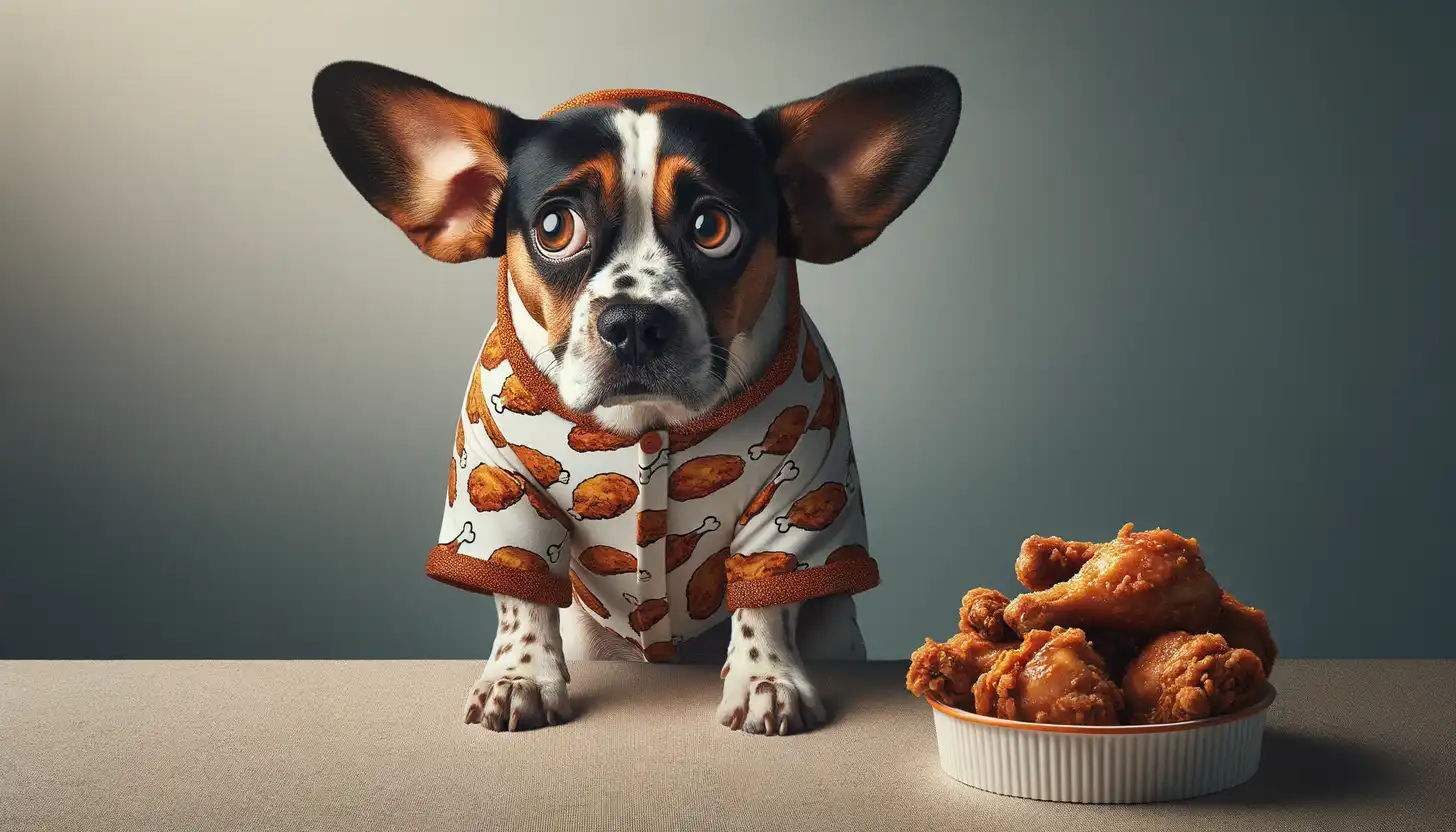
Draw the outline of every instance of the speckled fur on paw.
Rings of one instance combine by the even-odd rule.
[[[727,659],[720,674],[724,683],[723,695],[716,713],[718,722],[732,730],[741,730],[747,733],[779,736],[805,732],[827,721],[824,707],[815,688],[806,675],[793,638],[793,616],[797,609],[770,608],[736,611],[733,620],[733,634]]]

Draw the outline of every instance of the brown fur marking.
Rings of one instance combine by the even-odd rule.
[[[766,307],[778,274],[778,254],[776,241],[767,237],[760,240],[743,272],[730,288],[714,297],[709,305],[715,330],[726,340],[752,328]]]
[[[570,327],[574,297],[562,295],[550,289],[535,268],[523,232],[513,230],[508,236],[506,246],[507,262],[511,280],[528,314],[547,331],[548,343],[557,344],[563,342]]]
[[[696,163],[685,156],[675,154],[665,156],[659,161],[655,175],[652,208],[654,216],[659,223],[667,223],[673,215],[675,208],[675,187],[679,176],[685,174],[696,174],[700,170]]]
[[[620,164],[619,159],[609,150],[602,153],[578,165],[556,188],[561,188],[572,185],[582,183],[595,185],[600,193],[602,202],[610,212],[620,210],[622,195]]]

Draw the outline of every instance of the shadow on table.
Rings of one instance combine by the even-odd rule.
[[[1271,729],[1266,732],[1259,770],[1251,780],[1238,787],[1193,801],[1208,805],[1295,805],[1303,803],[1326,804],[1348,800],[1364,800],[1396,793],[1401,782],[1410,778],[1417,767],[1417,761],[1327,738]]]

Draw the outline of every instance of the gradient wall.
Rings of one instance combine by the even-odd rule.
[[[877,69],[923,61],[952,68],[965,88],[961,131],[938,180],[874,246],[842,265],[803,268],[803,297],[841,366],[884,586],[859,598],[871,656],[901,659],[927,635],[949,636],[961,593],[977,584],[1013,590],[1013,556],[1030,533],[1106,540],[1126,521],[1197,536],[1217,577],[1240,598],[1266,609],[1287,656],[1456,656],[1447,626],[1452,578],[1453,419],[1453,16],[1443,4],[830,2],[439,2],[380,10],[356,3],[11,2],[0,15],[0,274],[0,395],[0,657],[472,657],[486,654],[495,625],[490,601],[425,579],[423,561],[438,529],[443,469],[470,363],[493,314],[494,262],[449,266],[430,261],[353,193],[318,139],[308,100],[313,73],[340,57],[381,61],[530,116],[586,89],[640,85],[694,90],[750,113]]]

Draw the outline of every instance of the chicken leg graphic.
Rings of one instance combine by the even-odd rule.
[[[639,482],[644,485],[648,484],[655,473],[664,468],[669,464],[669,448],[662,448],[651,458],[646,466],[639,466]]]
[[[547,557],[550,563],[555,563],[558,561],[561,551],[566,545],[570,538],[569,530],[560,543],[554,544],[548,547],[547,552]]]
[[[464,544],[473,543],[476,538],[472,522],[466,521],[463,525],[461,532],[453,539],[444,545],[451,554],[458,554],[460,547]]]
[[[847,484],[832,482],[825,483],[794,502],[786,514],[775,518],[775,525],[780,533],[786,533],[794,527],[812,531],[820,531],[830,526],[840,515],[850,499],[856,494],[857,486],[852,478]]]
[[[786,461],[769,484],[755,496],[746,508],[738,520],[738,525],[742,527],[766,508],[779,486],[798,477],[800,470],[792,461]]]
[[[696,547],[704,534],[718,530],[722,525],[716,517],[709,516],[703,520],[697,528],[690,532],[682,534],[668,535],[667,540],[666,568],[669,573],[690,560]]]

